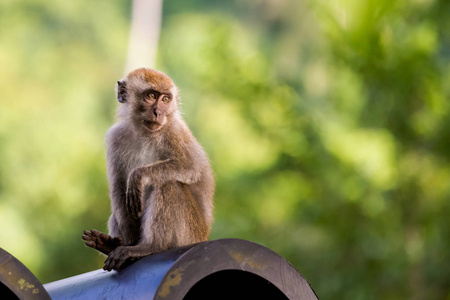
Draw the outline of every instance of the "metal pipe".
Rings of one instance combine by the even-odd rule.
[[[54,300],[65,299],[152,299],[156,300],[169,299],[209,299],[230,297],[234,299],[265,298],[270,294],[272,299],[310,300],[318,299],[311,287],[298,271],[282,257],[270,250],[260,245],[248,241],[237,239],[221,239],[201,243],[145,257],[122,270],[110,272],[99,270],[43,285]]]
[[[0,299],[36,299],[40,300],[81,299],[152,299],[156,300],[171,299],[214,299],[219,298],[242,299],[273,299],[314,300],[318,298],[308,283],[298,271],[282,257],[261,245],[240,239],[220,239],[192,245],[163,252],[143,258],[131,264],[122,270],[109,272],[102,270],[94,271],[42,285],[26,267],[0,247]]]
[[[37,278],[18,260],[2,248],[0,248],[0,299],[10,300],[8,299],[33,300],[50,300],[50,297],[47,292]]]

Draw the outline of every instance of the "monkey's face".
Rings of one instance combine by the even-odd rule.
[[[178,103],[177,94],[177,89],[170,78],[164,74],[155,70],[143,68],[144,69],[138,69],[130,73],[124,81],[118,81],[118,100],[127,107],[128,116],[136,124],[152,132],[161,129],[168,121],[177,109]]]
[[[165,91],[160,91],[150,88],[142,93],[137,95],[136,108],[136,115],[141,122],[144,127],[151,131],[159,130],[163,126],[167,123],[167,117],[173,112],[174,108],[173,94],[169,92]]]

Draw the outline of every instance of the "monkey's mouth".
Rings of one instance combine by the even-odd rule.
[[[144,126],[146,128],[151,131],[155,131],[161,128],[161,124],[155,121],[153,121],[143,120],[142,123]]]

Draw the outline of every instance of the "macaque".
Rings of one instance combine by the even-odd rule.
[[[140,68],[129,73],[125,79],[117,82],[117,100],[121,103],[118,110],[119,121],[109,129],[106,135],[107,161],[107,170],[112,212],[108,222],[109,235],[95,230],[86,230],[83,235],[86,245],[108,255],[103,268],[109,271],[119,269],[130,262],[145,256],[173,248],[200,242],[207,240],[210,232],[213,220],[213,206],[214,180],[208,157],[183,120],[179,108],[179,92],[172,80],[162,72],[146,68]]]

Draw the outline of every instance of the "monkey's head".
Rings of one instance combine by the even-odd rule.
[[[117,82],[117,99],[122,104],[119,110],[119,115],[123,118],[128,119],[138,126],[141,126],[147,130],[154,132],[160,130],[178,111],[178,89],[170,78],[162,72],[147,68],[140,68],[129,73],[124,79]]]

